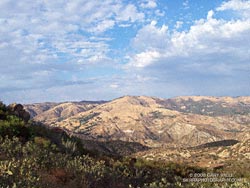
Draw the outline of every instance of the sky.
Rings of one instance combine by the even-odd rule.
[[[0,0],[0,100],[8,104],[13,102],[28,103],[51,101],[109,100],[126,95],[142,95],[166,98],[190,95],[223,96],[250,96],[250,0],[182,0],[90,0],[24,0],[20,1],[12,0]]]

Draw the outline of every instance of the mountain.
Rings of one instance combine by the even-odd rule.
[[[218,97],[198,96],[188,96],[184,97],[179,97],[171,99],[157,99],[157,102],[161,104],[163,106],[168,109],[186,113],[191,113],[203,115],[214,116],[234,115],[238,114],[242,115],[246,115],[249,114],[250,110],[250,97],[238,97],[234,98],[230,97]]]
[[[149,147],[161,147],[165,145],[180,146],[188,147],[221,140],[234,139],[243,141],[250,137],[250,97],[238,97],[234,98],[228,97],[201,97],[203,96],[180,97],[169,99],[164,99],[142,96],[126,96],[108,102],[76,103],[61,103],[56,105],[52,104],[50,108],[35,116],[34,120],[42,122],[50,126],[60,127],[66,130],[71,134],[75,135],[85,140],[92,140],[105,142],[118,140],[128,142],[136,142]]]
[[[83,101],[79,102],[72,102],[54,103],[48,102],[44,103],[40,103],[30,104],[24,105],[25,109],[30,113],[34,120],[43,123],[47,125],[53,125],[54,123],[75,115],[81,112],[87,111],[87,110],[91,109],[100,104],[102,104],[106,101],[100,101],[96,102],[90,101]]]
[[[24,108],[30,113],[31,117],[32,118],[33,118],[39,114],[41,114],[46,111],[55,106],[59,104],[57,103],[50,102],[46,102],[44,103],[40,103],[28,104],[24,105]]]

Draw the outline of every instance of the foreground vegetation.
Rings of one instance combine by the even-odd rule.
[[[221,183],[199,183],[183,182],[183,179],[190,177],[190,174],[198,174],[207,173],[207,170],[168,162],[157,162],[125,157],[113,157],[100,155],[98,152],[88,151],[83,146],[81,140],[69,136],[62,131],[58,130],[52,130],[32,122],[25,122],[22,118],[17,116],[11,109],[7,108],[4,104],[0,103],[0,188],[56,188],[60,187],[65,188],[69,187],[72,188],[112,188],[143,187],[141,188],[192,187],[249,187],[250,184],[246,181]],[[244,174],[240,176],[244,178]]]

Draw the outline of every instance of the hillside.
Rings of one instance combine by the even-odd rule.
[[[250,97],[234,97],[236,98],[228,97],[219,97],[197,96],[187,96],[185,97],[178,97],[170,99],[157,99],[157,103],[161,104],[163,107],[168,109],[186,113],[191,113],[203,115],[214,116],[236,115],[238,114],[241,115],[249,115],[250,113]]]
[[[133,142],[137,142],[150,147],[158,147],[167,144],[183,146],[193,146],[215,141],[229,139],[243,140],[249,138],[250,128],[250,117],[248,109],[250,108],[249,97],[235,98],[221,98],[205,97],[203,100],[202,97],[195,97],[168,99],[163,99],[141,96],[136,97],[130,96],[125,96],[103,104],[98,105],[92,109],[79,113],[64,120],[55,122],[54,126],[62,127],[83,139],[97,140],[102,141],[119,140]],[[236,109],[241,111],[236,113]]]
[[[33,118],[39,114],[41,114],[46,111],[59,104],[57,103],[50,102],[46,102],[44,103],[40,103],[28,104],[24,105],[25,109],[30,113],[31,117],[32,118]]]
[[[79,102],[73,102],[53,103],[40,103],[30,104],[24,105],[25,109],[30,113],[32,118],[36,121],[49,125],[75,115],[81,112],[83,112],[93,108],[98,105],[104,103],[104,101],[93,102],[91,101],[83,101]]]
[[[184,164],[188,164],[192,166],[196,166],[203,167],[211,169],[219,169],[230,170],[231,172],[240,170],[238,166],[243,166],[248,170],[250,167],[250,139],[242,142],[238,142],[231,140],[225,140],[218,142],[210,142],[198,147],[188,148],[172,147],[158,148],[154,148],[150,150],[139,152],[132,155],[138,157],[148,160],[153,161],[170,161],[179,163]]]

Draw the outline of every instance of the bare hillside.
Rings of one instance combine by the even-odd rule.
[[[199,108],[205,113],[210,113],[207,102],[203,102],[201,97],[190,99],[182,98],[170,99],[176,101],[173,105],[168,99],[162,99],[140,96],[136,97],[126,96],[97,106],[87,111],[81,112],[62,121],[55,122],[55,126],[63,127],[75,134],[84,139],[92,139],[102,141],[119,140],[133,142],[137,142],[152,147],[157,147],[167,144],[187,146],[193,146],[209,142],[227,139],[235,139],[242,140],[249,138],[250,126],[250,117],[248,112],[249,104],[249,98],[245,97],[239,98],[219,98],[207,97],[203,100],[209,101],[209,105],[213,104],[211,108],[215,111],[214,114],[204,114],[194,111],[183,110],[187,105],[186,109],[196,108],[197,102],[202,101]],[[241,110],[240,106],[244,106],[243,110],[238,113],[227,113],[227,111]],[[223,109],[212,107],[220,104],[224,105]],[[180,108],[173,109],[174,106],[180,106]],[[186,100],[188,103],[183,104]]]

